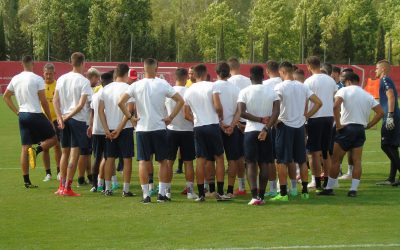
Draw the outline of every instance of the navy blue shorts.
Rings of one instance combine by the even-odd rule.
[[[167,131],[165,130],[158,130],[154,131],[144,131],[136,132],[137,148],[137,161],[151,161],[151,155],[155,153],[155,160],[158,161],[168,160],[168,152]]]
[[[104,157],[105,145],[106,140],[105,135],[92,135],[92,141],[93,155],[95,159],[100,160]]]
[[[382,123],[381,132],[381,145],[384,146],[384,145],[397,146],[397,148],[400,144],[400,119],[396,118],[394,120],[395,124],[395,128],[392,130],[387,130],[386,127],[386,121],[385,119]]]
[[[362,147],[363,146],[366,139],[364,126],[359,124],[349,124],[344,126],[344,127],[337,131],[335,139],[335,143],[339,144],[341,148],[345,151],[348,151],[354,148]]]
[[[323,158],[327,160],[327,156],[331,143],[332,135],[331,137],[333,122],[334,121],[333,117],[319,117],[317,118],[312,118],[308,119],[308,123],[307,128],[308,130],[307,149],[309,152],[313,152],[322,151]]]
[[[105,140],[105,144],[104,157],[107,158],[119,158],[120,156],[123,158],[132,158],[134,155],[134,147],[133,128],[126,128],[121,131],[119,136],[115,139],[112,140],[108,139]]]
[[[219,156],[224,153],[223,144],[219,124],[210,124],[212,125],[207,125],[196,127],[194,129],[195,144],[196,158],[205,158],[211,161],[215,159],[215,156]]]
[[[293,162],[300,164],[298,165],[303,164],[306,160],[305,135],[305,131],[304,126],[297,128],[290,127],[286,125],[282,122],[279,122],[276,127],[276,139],[275,144],[276,148],[277,162],[283,164],[287,164]]]
[[[168,155],[168,160],[170,160],[174,161],[176,158],[177,152],[179,148],[180,152],[181,158],[184,161],[193,161],[195,158],[194,134],[194,132],[192,131],[180,131],[168,130],[167,128]]]
[[[92,138],[87,136],[86,134],[86,138],[88,143],[87,142],[88,147],[86,148],[81,148],[80,151],[80,155],[91,155],[92,153]],[[88,125],[87,128],[85,129],[88,129]]]
[[[58,127],[58,123],[56,119],[54,122],[53,120],[53,124],[55,129],[55,133],[57,137],[57,140],[60,141],[61,139],[61,131]]]
[[[79,147],[80,149],[84,149],[89,147],[87,137],[87,127],[86,122],[78,121],[72,118],[71,118],[64,122],[64,129],[62,130],[61,137],[61,144],[62,148],[72,148]]]
[[[18,116],[19,121],[19,125],[21,140],[21,145],[27,145],[38,144],[38,143],[51,138],[55,136],[55,132],[50,122],[43,113],[38,113],[20,112]]]
[[[226,157],[228,161],[234,160],[238,160],[240,158],[244,155],[243,148],[243,142],[241,139],[241,131],[236,127],[235,127],[232,134],[228,135],[225,133],[220,129],[223,142],[224,149]]]
[[[261,141],[257,138],[261,131],[253,131],[249,132],[244,132],[244,153],[246,161],[247,162],[269,163],[273,163],[274,161],[273,153],[272,140],[271,132],[268,132],[267,137],[265,141]]]

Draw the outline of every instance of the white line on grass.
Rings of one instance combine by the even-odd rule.
[[[265,247],[251,247],[245,248],[247,247],[241,248],[212,248],[198,249],[201,250],[267,250],[288,249],[326,249],[347,248],[387,248],[400,247],[400,244],[395,243],[393,244],[360,244],[348,245],[344,244],[338,245],[316,245],[294,246],[287,246]]]

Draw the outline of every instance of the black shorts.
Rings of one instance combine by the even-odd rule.
[[[366,139],[364,126],[359,124],[349,124],[344,126],[344,127],[337,131],[335,139],[335,143],[339,144],[341,148],[345,151],[348,151],[354,148],[362,147],[363,146]]]
[[[192,131],[180,131],[168,130],[167,128],[168,155],[168,160],[172,160],[172,161],[176,159],[177,152],[179,147],[180,151],[181,159],[184,161],[193,161],[195,158],[194,134],[194,132]]]
[[[53,120],[53,124],[55,129],[55,133],[57,137],[57,140],[60,141],[61,139],[61,131],[58,127],[58,123],[56,119],[54,122]]]
[[[400,119],[396,118],[394,119],[395,127],[393,130],[387,130],[386,127],[386,121],[385,119],[382,123],[381,132],[381,145],[384,146],[384,145],[397,146],[397,148],[400,144]]]
[[[51,138],[55,136],[55,132],[50,122],[43,113],[38,113],[20,112],[18,116],[20,133],[21,139],[21,145],[27,145],[38,144],[38,143]]]
[[[155,160],[160,161],[167,160],[168,156],[168,152],[167,131],[165,130],[158,130],[154,131],[142,131],[136,132],[137,148],[137,161],[151,161],[151,155],[155,153]]]
[[[106,140],[105,135],[92,135],[92,141],[93,155],[95,159],[100,160],[104,157],[105,146],[105,142]]]
[[[327,160],[327,156],[329,149],[330,145],[333,122],[333,117],[319,117],[317,118],[312,118],[308,119],[308,123],[307,127],[308,131],[307,148],[309,152],[313,152],[322,151],[323,158]]]
[[[225,154],[228,161],[234,160],[238,160],[240,158],[244,155],[243,148],[243,142],[241,139],[241,131],[236,127],[235,127],[232,134],[228,135],[225,133],[220,129],[221,133],[221,137],[222,137]]]
[[[132,158],[134,155],[134,147],[133,128],[126,128],[121,131],[119,136],[115,139],[111,140],[109,139],[105,139],[105,144],[104,157],[107,158],[120,158],[118,157],[127,158]]]
[[[261,141],[257,138],[261,131],[253,131],[249,132],[244,132],[244,153],[246,161],[247,162],[269,163],[273,163],[274,161],[273,153],[272,140],[271,132],[269,132],[265,141]]]
[[[87,137],[87,127],[86,122],[78,121],[72,118],[71,118],[64,122],[64,129],[62,130],[61,137],[61,144],[62,148],[73,148],[78,147],[81,149],[87,148],[89,147]]]
[[[290,127],[286,125],[282,122],[279,122],[276,127],[276,139],[275,143],[277,159],[277,163],[286,164],[293,162],[293,161],[299,164],[303,164],[306,160],[305,137],[305,131],[304,126],[297,128]]]
[[[88,143],[87,142],[88,147],[86,148],[81,148],[80,151],[80,155],[91,155],[92,153],[92,138],[87,136],[86,134],[86,138]],[[87,127],[88,129],[88,126]]]
[[[215,156],[219,156],[224,153],[223,144],[219,124],[210,124],[212,125],[207,125],[196,127],[194,129],[195,144],[196,158],[205,158],[210,161],[214,160]]]

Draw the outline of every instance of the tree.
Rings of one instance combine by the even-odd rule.
[[[382,24],[380,24],[378,29],[376,45],[376,53],[375,62],[385,59],[385,32],[384,28]]]
[[[263,62],[265,62],[269,60],[269,33],[270,32],[266,31],[264,36],[262,52],[262,58]]]
[[[350,17],[348,17],[342,34],[343,44],[344,52],[343,50],[343,55],[344,59],[349,60],[352,62],[354,58],[354,47],[352,35],[352,30],[351,21]]]
[[[168,50],[167,61],[172,61],[170,62],[176,61],[176,36],[175,23],[172,23],[170,27],[169,36],[168,46]]]
[[[339,12],[335,9],[331,14],[321,19],[320,25],[322,29],[322,41],[321,46],[325,49],[326,53],[326,60],[333,63],[342,63],[346,61],[343,54],[344,47],[343,44],[342,32],[340,30],[339,23],[340,19]]]
[[[220,37],[218,45],[218,58],[221,62],[221,60],[225,60],[225,54],[224,37],[224,25],[222,24],[221,26]]]
[[[3,21],[3,17],[4,16],[0,15],[0,61],[4,61],[7,60],[7,49],[5,37],[5,33]]]
[[[157,47],[157,54],[156,58],[160,61],[167,61],[168,59],[168,46],[169,48],[168,41],[168,35],[165,30],[164,26],[161,26],[160,30],[157,37],[158,42]]]

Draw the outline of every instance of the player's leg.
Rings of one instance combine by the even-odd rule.
[[[321,118],[313,118],[308,120],[308,133],[307,148],[309,151],[311,155],[312,159],[312,174],[314,175],[316,186],[317,191],[321,190],[322,189],[321,178],[321,156],[322,152],[321,145],[323,126],[323,123],[321,122]]]
[[[216,196],[217,200],[225,200],[231,198],[225,195],[224,194],[224,184],[225,172],[224,153],[222,137],[221,137],[219,125],[209,125],[208,130],[209,136],[206,137],[215,139],[211,140],[208,139],[208,144],[209,144],[208,148],[210,149],[209,156],[210,158],[213,154],[215,161],[216,169],[215,173],[217,182],[217,192]]]
[[[234,193],[235,196],[239,196],[246,195],[246,188],[245,167],[245,161],[244,157],[241,157],[237,162],[237,170],[238,186],[237,190]]]
[[[267,186],[268,180],[268,166],[269,164],[265,162],[260,162],[258,164],[259,170],[259,174],[258,178],[259,178],[258,184],[259,182],[258,198],[260,199],[261,203],[264,203],[265,191]]]
[[[167,183],[171,183],[173,178],[173,167],[178,151],[180,139],[179,137],[179,133],[183,133],[181,131],[177,131],[169,130],[167,128],[166,139],[168,145],[167,149],[167,153],[168,151],[166,168],[167,174]]]
[[[186,186],[187,194],[186,194],[188,199],[197,199],[198,197],[195,193],[193,188],[194,184],[194,170],[193,161],[195,158],[194,133],[191,131],[187,131],[189,132],[182,132],[180,135],[180,151],[181,159],[183,160],[185,169]]]
[[[142,190],[143,195],[143,199],[141,202],[145,204],[147,204],[151,202],[150,196],[149,183],[149,174],[148,169],[152,167],[151,154],[152,154],[151,149],[150,140],[149,136],[147,132],[138,132],[137,130],[136,134],[137,150],[137,159],[139,162],[139,178]]]
[[[29,174],[28,157],[28,149],[32,146],[30,145],[22,145],[21,153],[20,158],[21,169],[23,177],[24,182],[24,186],[27,188],[37,188],[38,186],[32,184],[30,180]]]
[[[297,177],[296,167],[296,163],[294,162],[290,162],[288,165],[288,175],[290,180],[291,186],[290,190],[289,195],[293,197],[297,196],[298,192],[297,191],[297,181],[296,177]]]
[[[123,158],[124,169],[123,174],[123,189],[122,196],[125,197],[129,197],[136,196],[130,190],[130,186],[132,171],[132,159],[134,156],[134,147],[133,128],[126,128],[121,131],[121,132],[118,138],[116,138],[118,145],[119,151]]]
[[[63,194],[65,196],[80,196],[80,195],[72,191],[72,184],[74,176],[76,171],[80,153],[80,148],[78,147],[72,147],[70,152],[70,156],[68,164],[67,171],[65,186]]]
[[[111,179],[113,172],[113,167],[115,160],[114,154],[110,153],[112,151],[107,151],[110,149],[107,149],[106,159],[105,164],[104,170],[105,188],[105,193],[103,193],[107,196],[109,196],[113,195],[112,187],[111,183]],[[107,146],[108,148],[112,148],[111,143],[108,143]]]
[[[78,176],[77,181],[78,183],[77,187],[84,186],[85,186],[88,184],[85,179],[85,173],[87,166],[89,162],[90,155],[87,153],[89,153],[88,149],[81,149],[80,155],[79,157],[77,171],[78,169]]]
[[[205,169],[205,173],[204,188],[208,190],[206,194],[207,199],[208,198],[211,197],[215,197],[215,192],[216,188],[215,181],[215,175],[216,175],[215,171],[216,169],[215,162],[214,158],[207,158],[206,163]]]
[[[395,183],[395,179],[398,169],[400,172],[400,160],[399,156],[398,147],[396,146],[391,145],[387,144],[383,144],[382,146],[381,144],[381,148],[390,160],[390,164],[391,166],[389,176],[386,181],[380,183],[378,183],[382,185],[385,184],[389,184],[391,185]]]
[[[195,201],[200,201],[200,202],[205,200],[204,184],[206,163],[206,158],[202,157],[199,157],[198,150],[196,146],[196,156],[197,154],[196,163],[196,179],[199,196],[199,198]]]
[[[52,176],[51,174],[50,161],[50,153],[48,148],[47,150],[43,150],[42,157],[43,164],[44,166],[45,174],[45,178],[42,180],[45,182],[50,181]]]
[[[351,150],[352,152],[353,168],[354,166],[352,177],[352,181],[351,185],[350,190],[348,193],[348,196],[351,197],[356,197],[358,189],[359,184],[361,179],[362,169],[361,164],[362,152],[363,148],[362,146],[360,147],[354,148]]]
[[[259,205],[260,201],[258,198],[258,188],[257,184],[258,172],[258,168],[257,164],[258,158],[258,150],[259,144],[257,144],[259,131],[253,131],[249,132],[244,132],[244,153],[246,161],[247,176],[250,188],[252,198],[248,204],[249,205]]]

